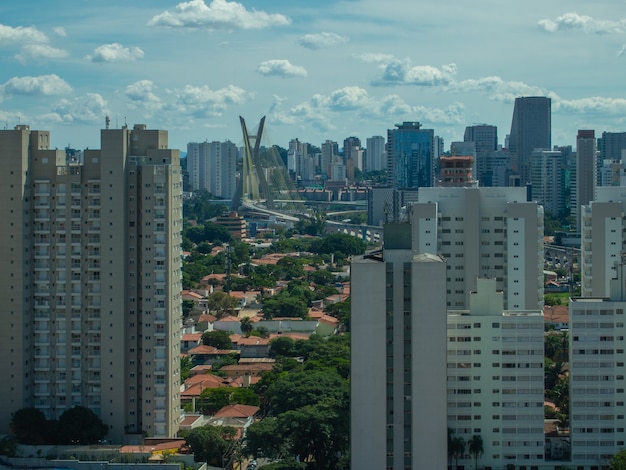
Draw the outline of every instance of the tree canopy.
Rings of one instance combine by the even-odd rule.
[[[222,467],[222,455],[224,455],[230,444],[235,439],[236,433],[236,429],[228,426],[218,426],[207,425],[193,429],[183,435],[184,438],[194,454],[195,460],[199,462],[207,462],[209,465]]]
[[[203,344],[208,346],[212,346],[218,349],[223,350],[228,350],[232,349],[232,343],[229,332],[221,330],[214,330],[203,333],[201,339]]]

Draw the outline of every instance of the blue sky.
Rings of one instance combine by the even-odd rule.
[[[444,138],[447,149],[451,141],[462,140],[465,126],[475,123],[497,124],[500,144],[509,130],[515,96],[545,95],[553,98],[553,144],[574,145],[577,128],[626,132],[626,2],[611,0],[568,0],[509,2],[494,0],[424,2],[417,0],[321,0],[314,2],[307,0],[191,0],[184,2],[165,0],[24,0],[0,2],[0,123],[9,129],[20,123],[51,131],[54,147],[97,148],[106,114],[114,127],[137,123],[169,130],[170,147],[185,150],[187,141],[230,140],[241,145],[238,115],[244,116],[252,128],[266,114],[266,142],[286,146],[292,137],[318,145],[326,139],[342,142],[346,136],[368,137],[382,134],[401,121],[419,121]]]

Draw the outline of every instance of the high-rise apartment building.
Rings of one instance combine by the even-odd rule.
[[[405,189],[425,187],[432,187],[434,183],[435,168],[436,164],[434,157],[434,129],[422,129],[420,122],[404,122],[396,125],[397,129],[388,129],[387,148],[387,176],[389,185],[397,189]]]
[[[597,148],[594,130],[579,130],[577,135],[576,162],[576,204],[575,211],[578,231],[581,230],[581,214],[580,210],[581,206],[586,205],[594,199],[598,171],[597,166]]]
[[[469,309],[461,311],[449,310],[447,318],[447,424],[453,436],[462,438],[468,444],[475,435],[482,439],[483,449],[478,468],[501,469],[512,463],[518,468],[537,468],[544,463],[544,318],[541,310],[519,311],[506,311],[503,306],[504,300],[503,292],[496,290],[496,279],[478,278],[476,291],[470,293]],[[465,468],[474,468],[474,458],[466,451],[458,461]]]
[[[351,469],[446,469],[447,454],[446,427],[446,319],[445,292],[446,264],[439,256],[429,254],[416,254],[411,245],[411,229],[409,224],[390,224],[385,226],[383,252],[355,258],[351,267],[352,302],[351,363]]]
[[[621,261],[622,254],[626,251],[626,240],[623,235],[626,228],[626,221],[623,216],[626,211],[626,187],[598,187],[596,191],[596,198],[587,205],[583,205],[581,209],[581,293],[582,297],[609,297],[611,280],[614,276],[618,265]]]
[[[220,142],[215,141],[199,143],[192,142],[187,144],[187,166],[192,191],[205,190],[215,196],[228,199],[232,198],[236,190],[237,146],[230,141]]]
[[[361,149],[361,140],[357,137],[351,136],[344,139],[343,146],[343,163],[347,165],[347,161],[351,156],[354,148]]]
[[[323,175],[330,177],[331,172],[330,168],[334,160],[334,157],[338,157],[339,155],[337,142],[327,140],[321,144],[321,155],[320,164],[322,176]]]
[[[374,136],[366,139],[366,146],[365,171],[380,171],[386,169],[386,161],[385,138],[382,136]]]
[[[543,208],[535,202],[527,202],[526,188],[420,188],[418,192],[418,202],[410,205],[407,209],[413,230],[413,247],[419,253],[437,253],[446,259],[447,277],[447,309],[469,309],[469,292],[476,291],[476,278],[496,278],[498,291],[504,291],[504,308],[511,311],[526,310],[540,310],[543,306]]]
[[[571,298],[569,305],[570,324],[569,335],[569,384],[571,460],[580,469],[608,468],[613,457],[626,446],[626,396],[625,391],[626,361],[624,331],[626,304],[626,293],[624,279],[626,271],[623,259],[617,259],[610,280],[609,295],[600,297]]]
[[[0,421],[6,433],[11,414],[22,407],[35,407],[51,419],[59,417],[64,411],[78,405],[92,409],[110,429],[107,438],[117,443],[139,441],[142,436],[174,436],[178,430],[179,414],[181,299],[181,271],[182,187],[178,151],[169,149],[167,131],[147,130],[145,125],[101,130],[101,150],[85,150],[82,158],[67,160],[65,151],[51,150],[49,131],[30,130],[29,126],[21,125],[12,130],[0,130],[0,155],[4,170],[0,176],[2,200],[0,215],[5,222],[0,233],[0,289],[3,299],[0,314],[3,326],[0,336],[0,370],[5,379],[0,385]]]
[[[536,201],[543,206],[546,212],[554,217],[559,217],[565,214],[569,207],[569,181],[567,177],[565,160],[561,152],[557,150],[545,150],[537,149],[531,154],[530,161],[530,178],[532,195],[531,196],[532,200]]]
[[[551,98],[537,96],[535,97],[517,97],[515,102],[509,139],[509,149],[511,153],[513,170],[519,172],[522,186],[530,181],[529,162],[531,153],[536,149],[551,149]]]
[[[465,130],[464,137],[464,142],[474,142],[476,154],[475,155],[476,160],[475,163],[476,167],[475,178],[478,179],[481,186],[491,186],[491,179],[487,169],[487,156],[498,149],[497,127],[492,125],[484,124],[478,124],[471,126],[467,126]]]

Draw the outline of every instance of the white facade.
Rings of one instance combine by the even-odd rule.
[[[446,427],[445,264],[440,257],[426,254],[416,255],[411,249],[410,225],[406,224],[392,224],[385,227],[385,248],[379,255],[358,257],[351,265],[352,302],[351,389],[351,456],[353,469],[446,469],[447,452]]]
[[[526,202],[526,188],[439,188],[420,188],[418,192],[418,202],[410,205],[408,211],[413,230],[413,245],[419,253],[438,253],[446,259],[447,271],[447,309],[467,309],[469,305],[469,293],[476,290],[476,278],[496,278],[498,290],[504,292],[505,310],[540,310],[543,305],[543,208],[534,202]]]
[[[515,464],[516,468],[538,466],[544,462],[544,376],[543,363],[544,347],[543,342],[544,320],[541,310],[511,312],[503,310],[503,293],[496,291],[496,279],[478,279],[478,291],[470,293],[470,311],[449,311],[447,318],[447,342],[448,426],[455,437],[462,437],[467,444],[474,435],[482,437],[484,453],[478,460],[480,468],[504,468],[509,464]],[[466,468],[474,468],[474,459],[466,449],[466,453],[458,462]]]
[[[564,178],[564,160],[560,151],[535,149],[530,156],[530,181],[532,185],[532,199],[542,205],[546,212],[556,217],[563,213],[565,209]]]
[[[215,196],[230,199],[234,195],[236,188],[237,147],[230,141],[216,142],[188,143],[187,148],[187,167],[192,191],[205,190]]]
[[[626,364],[624,333],[626,303],[623,292],[612,299],[588,298],[571,299],[569,304],[570,318],[570,416],[571,458],[577,467],[585,470],[607,466],[614,455],[626,446],[626,405],[625,383]]]
[[[626,221],[624,217],[626,210],[626,187],[598,187],[596,191],[596,200],[581,208],[581,280],[583,297],[607,297],[610,292],[610,280],[614,275],[616,265],[620,262],[621,254],[626,250],[626,243],[623,234],[626,229]]]

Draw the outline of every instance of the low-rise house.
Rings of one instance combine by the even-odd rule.
[[[240,350],[240,358],[263,358],[268,357],[269,351],[269,338],[263,338],[256,336],[245,337],[239,334],[234,334],[230,338],[236,348]]]
[[[556,330],[565,330],[569,329],[569,310],[568,306],[562,305],[556,305],[554,306],[544,306],[544,323],[548,326],[552,326]]]
[[[260,408],[256,406],[236,404],[226,406],[219,410],[214,416],[210,418],[210,424],[224,426],[230,426],[244,430],[254,422],[255,415],[259,412]]]
[[[194,364],[213,364],[223,358],[232,354],[240,355],[238,350],[220,350],[212,346],[204,345],[200,345],[189,350],[188,354]]]
[[[202,333],[198,332],[194,333],[187,333],[183,334],[181,342],[181,353],[187,354],[189,350],[198,346],[201,344]]]
[[[274,365],[273,363],[267,363],[261,362],[259,363],[240,363],[232,365],[224,366],[220,369],[227,377],[250,376],[258,376],[262,375],[262,373],[270,371],[273,369]]]

